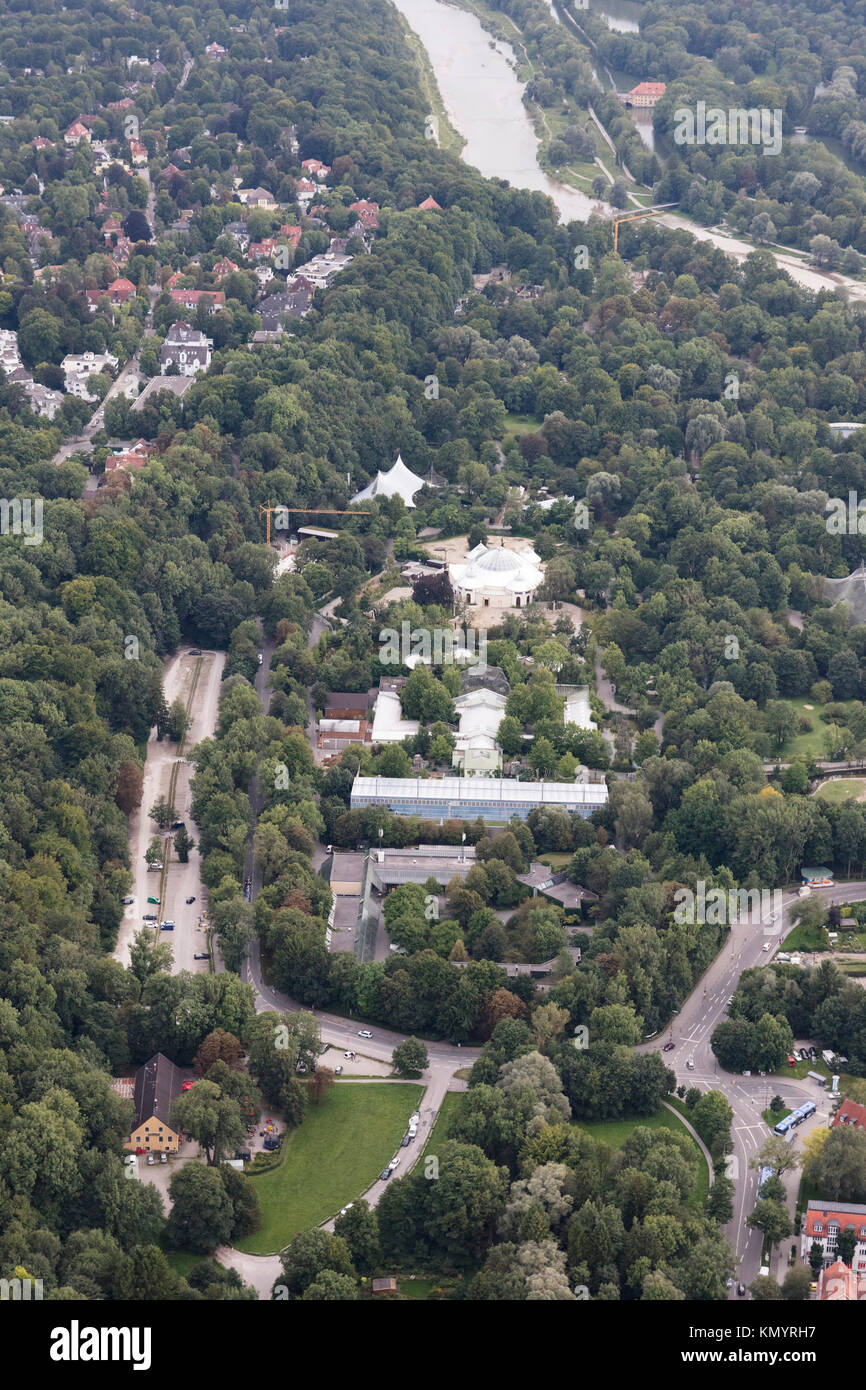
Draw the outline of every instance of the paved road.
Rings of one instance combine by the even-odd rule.
[[[730,1168],[735,1187],[734,1218],[725,1229],[738,1261],[737,1279],[748,1285],[757,1274],[761,1263],[761,1235],[745,1225],[745,1219],[757,1203],[758,1173],[750,1164],[770,1133],[760,1113],[776,1093],[792,1108],[810,1098],[818,1107],[817,1116],[800,1128],[795,1143],[815,1126],[827,1123],[833,1098],[810,1082],[772,1075],[737,1076],[720,1069],[710,1046],[713,1031],[725,1017],[742,971],[769,964],[791,924],[788,915],[792,906],[801,900],[797,892],[785,892],[782,899],[784,921],[778,933],[768,938],[760,924],[734,925],[730,939],[682,1007],[669,1029],[652,1041],[641,1044],[637,1051],[658,1051],[670,1040],[676,1045],[662,1056],[676,1073],[678,1084],[722,1091],[732,1108],[734,1148]],[[828,903],[834,900],[858,901],[866,897],[866,881],[859,881],[813,890],[812,895]],[[796,1194],[799,1172],[786,1178],[791,1211]],[[776,1256],[783,1278],[786,1242]],[[687,1068],[687,1061],[694,1061],[694,1070]],[[769,940],[773,949],[763,950]]]
[[[208,962],[193,960],[194,953],[206,950],[205,933],[198,929],[198,916],[208,900],[200,875],[201,862],[197,846],[191,853],[187,865],[180,864],[173,852],[160,894],[161,873],[148,870],[144,854],[157,829],[148,812],[158,799],[169,795],[173,767],[177,766],[174,800],[179,819],[185,819],[192,838],[198,841],[198,831],[190,816],[190,779],[194,769],[167,737],[157,742],[155,729],[148,740],[141,805],[130,818],[130,843],[134,883],[131,893],[135,901],[125,909],[114,957],[128,966],[131,942],[145,912],[155,912],[161,919],[174,920],[177,925],[172,933],[161,933],[162,940],[171,945],[173,953],[172,973],[207,970]],[[178,696],[188,699],[198,669],[198,677],[192,702],[192,720],[185,744],[186,750],[213,732],[216,722],[222,671],[226,658],[223,652],[207,652],[200,658],[191,657],[185,648],[168,661],[164,675],[165,698],[169,706]],[[147,904],[147,896],[162,896],[162,906]],[[196,904],[187,907],[185,898],[195,896]]]

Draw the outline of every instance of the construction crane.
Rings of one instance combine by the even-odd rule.
[[[615,254],[618,254],[618,232],[620,224],[629,222],[652,216],[659,215],[665,208],[655,208],[646,210],[634,210],[623,214],[613,220],[614,241],[613,248]]]
[[[317,509],[306,507],[299,507],[291,508],[279,505],[274,507],[269,504],[260,506],[260,512],[266,514],[267,520],[267,537],[266,542],[269,546],[271,542],[271,514],[275,512],[281,512],[289,514],[298,513],[313,515],[370,515],[368,511],[355,510]]]

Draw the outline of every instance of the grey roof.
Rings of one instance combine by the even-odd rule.
[[[161,1053],[157,1053],[141,1066],[136,1075],[133,1095],[137,1126],[154,1116],[167,1124],[171,1102],[181,1093],[182,1085],[181,1076],[176,1066]]]
[[[371,798],[376,800],[487,803],[508,803],[512,805],[540,804],[604,806],[609,798],[605,783],[524,782],[513,779],[474,776],[470,778],[448,777],[434,779],[369,777],[355,776],[351,794],[352,798]]]

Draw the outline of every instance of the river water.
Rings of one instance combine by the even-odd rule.
[[[538,141],[521,97],[524,89],[514,70],[515,54],[509,45],[492,39],[474,15],[436,0],[393,0],[424,45],[451,122],[466,141],[461,157],[487,177],[502,178],[513,186],[548,193],[564,221],[585,220],[593,209],[610,216],[612,209],[552,179],[539,166],[537,156]],[[798,283],[813,290],[845,288],[854,302],[866,303],[866,285],[849,277],[816,271],[792,253],[774,252],[775,261]],[[698,240],[707,240],[741,261],[755,248],[737,237],[717,234],[671,212],[658,217],[663,225],[688,229]],[[603,1],[609,10],[624,8],[628,0],[616,0],[616,5]]]
[[[552,198],[564,222],[575,220],[585,221],[593,210],[610,214],[610,207],[551,178],[537,163],[538,140],[522,99],[524,87],[515,73],[516,56],[509,44],[493,40],[474,15],[435,0],[395,0],[396,6],[425,46],[450,121],[466,141],[461,157],[484,175],[507,180],[512,186],[544,192]]]

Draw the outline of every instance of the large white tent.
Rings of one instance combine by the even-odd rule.
[[[389,472],[378,471],[372,482],[350,499],[350,505],[381,497],[400,496],[408,510],[414,508],[414,496],[425,484],[425,480],[412,472],[404,463],[399,453],[397,459]]]

